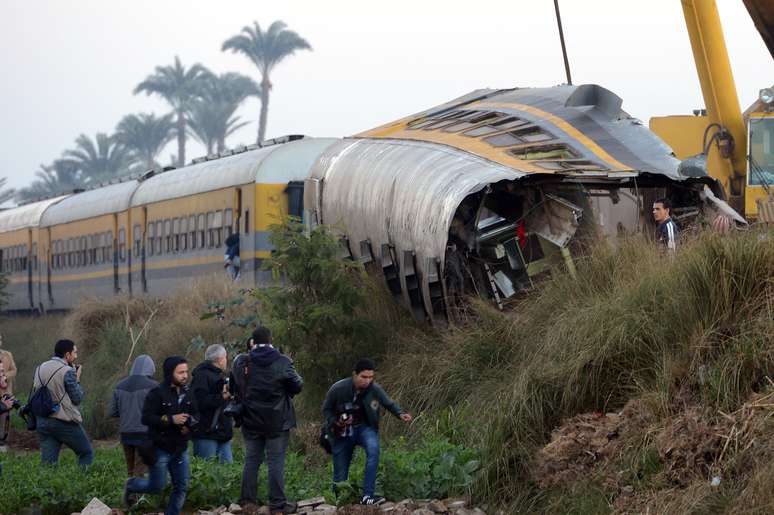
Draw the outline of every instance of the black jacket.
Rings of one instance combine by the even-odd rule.
[[[294,368],[292,360],[269,345],[262,345],[252,350],[249,354],[240,356],[236,359],[232,372],[233,391],[243,405],[242,416],[243,435],[248,438],[254,438],[292,429],[296,426],[296,417],[292,397],[301,392],[304,381]]]
[[[233,438],[232,419],[223,416],[223,410],[228,402],[223,399],[224,375],[222,370],[209,361],[205,361],[194,368],[191,389],[195,397],[199,411],[199,423],[193,432],[193,437],[221,441],[229,441]]]
[[[178,395],[177,389],[171,385],[170,381],[166,380],[149,392],[144,403],[142,415],[142,423],[148,427],[149,436],[157,447],[169,453],[177,453],[186,449],[188,441],[191,436],[191,430],[184,432],[181,426],[173,424],[171,416],[181,413],[188,413],[198,419],[198,410],[195,398],[191,391],[185,386],[182,391],[183,395]]]

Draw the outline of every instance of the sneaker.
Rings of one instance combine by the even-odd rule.
[[[385,502],[385,498],[380,496],[370,496],[366,495],[361,498],[360,505],[379,505]]]
[[[298,504],[297,502],[291,502],[289,501],[285,503],[284,512],[284,514],[294,514],[297,512]]]

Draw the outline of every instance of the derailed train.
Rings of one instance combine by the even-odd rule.
[[[241,236],[242,282],[258,285],[270,280],[259,264],[271,253],[267,229],[286,215],[302,216],[308,225],[331,224],[341,232],[343,253],[381,271],[391,291],[404,300],[418,318],[440,321],[464,293],[479,292],[498,303],[531,285],[534,278],[558,261],[573,269],[573,259],[593,238],[653,229],[649,205],[662,195],[672,199],[678,220],[685,224],[702,217],[726,216],[744,222],[726,203],[715,179],[680,177],[672,151],[647,128],[621,110],[621,99],[598,85],[479,91],[401,120],[345,139],[288,137],[199,159],[189,166],[42,201],[0,212],[0,264],[10,275],[8,310],[70,309],[81,295],[162,294],[195,277],[223,269],[223,240],[235,231]]]

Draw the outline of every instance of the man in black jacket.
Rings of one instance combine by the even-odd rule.
[[[296,416],[291,398],[302,391],[303,381],[294,368],[292,360],[275,349],[271,344],[271,333],[266,327],[258,327],[252,334],[250,345],[254,345],[251,351],[236,360],[232,372],[232,384],[242,406],[242,429],[245,445],[245,462],[243,472],[241,491],[241,504],[255,504],[257,500],[257,490],[258,470],[266,455],[268,467],[269,506],[273,514],[295,513],[296,503],[287,502],[284,490],[284,465],[290,430],[296,426]]]
[[[164,515],[178,515],[184,505],[189,475],[189,463],[187,447],[192,429],[198,421],[198,411],[195,399],[188,389],[188,366],[185,358],[173,356],[166,359],[163,364],[164,380],[160,385],[149,392],[143,405],[142,423],[147,426],[155,451],[155,463],[150,465],[149,478],[130,478],[126,484],[124,494],[124,503],[130,507],[132,494],[143,493],[159,493],[165,488],[167,469],[171,476],[173,489]]]
[[[218,456],[220,463],[233,463],[231,440],[233,436],[232,420],[224,415],[223,411],[226,405],[231,398],[224,376],[224,372],[227,366],[227,351],[221,344],[209,345],[205,352],[205,360],[194,369],[191,387],[199,409],[199,422],[193,432],[193,444],[194,456],[210,459]]]

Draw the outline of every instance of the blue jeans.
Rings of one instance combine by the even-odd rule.
[[[375,492],[375,487],[380,455],[380,447],[378,431],[364,423],[353,428],[353,435],[345,437],[336,437],[332,445],[334,470],[333,475],[333,482],[335,483],[347,480],[355,446],[360,446],[365,450],[366,458],[365,471],[363,485],[363,496],[373,496]]]
[[[173,489],[164,515],[179,515],[184,504],[190,474],[188,454],[187,450],[174,454],[169,453],[156,447],[157,461],[149,470],[148,478],[130,478],[125,486],[129,493],[149,493],[153,494],[160,493],[166,485],[166,475],[168,470],[171,477]]]
[[[90,442],[82,426],[77,423],[65,422],[51,417],[37,417],[37,430],[40,442],[41,462],[45,464],[57,464],[62,444],[66,445],[77,455],[79,466],[85,467],[91,464],[94,458],[94,453]]]
[[[214,458],[217,456],[221,464],[229,464],[233,463],[233,458],[232,454],[231,441],[221,441],[210,439],[193,439],[193,448],[194,456],[206,459]]]

